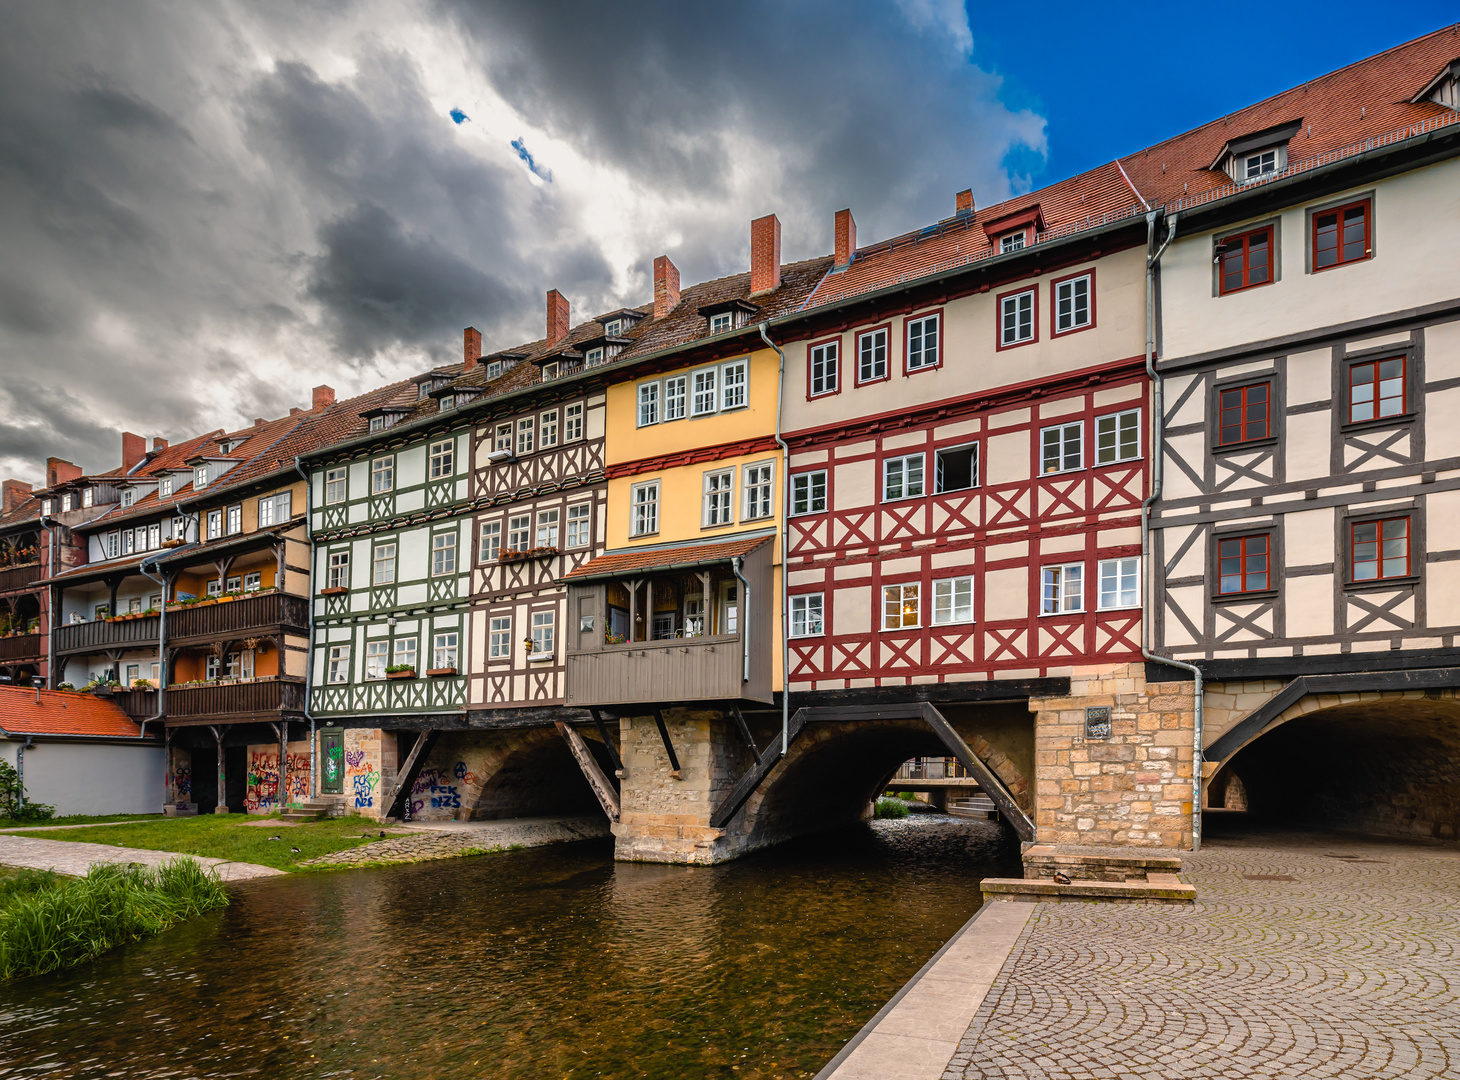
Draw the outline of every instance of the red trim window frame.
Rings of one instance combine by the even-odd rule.
[[[997,294],[995,298],[995,336],[996,352],[1035,344],[1039,339],[1039,320],[1038,303],[1040,290],[1037,285],[1031,285]],[[1003,331],[1004,317],[1004,301],[1008,298],[1028,293],[1032,296],[1030,326],[1031,336],[1026,339],[1005,344]]]
[[[1272,566],[1272,534],[1265,532],[1241,536],[1219,535],[1217,539],[1217,595],[1221,598],[1273,591]]]
[[[838,335],[808,343],[806,354],[807,398],[811,399],[836,395],[841,392],[842,381],[840,375],[841,354],[840,356],[841,335]],[[830,345],[835,346],[836,354],[834,365],[834,385],[832,389],[815,390],[813,375],[813,351]]]
[[[1270,378],[1253,383],[1234,386],[1217,387],[1217,445],[1223,447],[1233,446],[1273,437],[1272,423],[1274,383]],[[1228,430],[1236,429],[1236,437],[1228,438]],[[1261,429],[1260,434],[1249,431],[1259,425]],[[1261,418],[1257,419],[1256,409],[1261,406]],[[1253,392],[1262,390],[1260,395]]]
[[[1094,267],[1050,281],[1050,322],[1051,338],[1066,336],[1094,328],[1096,324],[1096,272]],[[1064,330],[1058,329],[1059,311],[1059,286],[1068,282],[1073,282],[1083,278],[1088,278],[1087,306],[1088,318],[1084,324]]]
[[[1349,570],[1350,584],[1363,584],[1394,579],[1406,579],[1413,576],[1413,525],[1411,515],[1372,519],[1350,523]],[[1371,567],[1373,572],[1360,576],[1361,567]]]
[[[944,345],[944,329],[946,321],[943,308],[937,308],[910,315],[904,318],[903,329],[904,356],[903,365],[903,375],[907,376],[943,367]],[[937,332],[935,345],[936,357],[935,362],[913,367],[909,366],[912,353],[911,344],[911,328],[913,324],[929,318],[937,318]]]
[[[1368,260],[1372,257],[1372,238],[1373,210],[1371,198],[1363,198],[1349,203],[1312,212],[1310,240],[1312,270],[1317,272]],[[1323,249],[1320,245],[1326,228],[1332,228],[1332,261],[1320,264],[1320,259]],[[1348,223],[1349,211],[1363,210],[1360,236],[1351,235]],[[1323,225],[1332,218],[1332,226]]]
[[[1220,257],[1218,272],[1219,295],[1226,295],[1272,283],[1274,279],[1274,230],[1272,225],[1250,231],[1224,237],[1218,242],[1227,248]],[[1260,278],[1254,273],[1259,270],[1253,256],[1259,249],[1263,254],[1263,261],[1260,267]]]
[[[1389,420],[1399,420],[1408,415],[1408,367],[1406,355],[1356,362],[1349,365],[1346,382],[1345,423],[1352,424]],[[1384,412],[1385,405],[1398,397],[1398,411]],[[1360,374],[1368,375],[1364,380],[1355,379]],[[1369,415],[1355,415],[1366,411]]]
[[[853,358],[855,385],[862,386],[890,380],[892,363],[891,350],[892,340],[891,333],[892,323],[888,322],[856,331],[854,337],[854,354]],[[883,375],[862,379],[862,365],[861,360],[863,339],[879,332],[883,333],[885,351],[883,369]]]

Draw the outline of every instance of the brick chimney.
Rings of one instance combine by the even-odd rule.
[[[152,449],[154,453],[168,448],[169,443],[165,438],[159,437],[154,437]]]
[[[664,317],[678,305],[680,297],[680,274],[674,263],[666,256],[659,256],[654,261],[654,318],[659,319]]]
[[[470,371],[477,367],[482,355],[482,333],[474,327],[468,326],[464,331],[463,370]]]
[[[976,211],[972,189],[966,189],[956,193],[956,216],[970,216]]]
[[[549,344],[554,344],[566,338],[570,329],[570,309],[569,302],[557,289],[547,292],[546,331],[546,338]]]
[[[321,385],[313,388],[312,395],[312,409],[319,410],[335,404],[336,398],[334,389],[327,385]]]
[[[83,474],[83,470],[69,461],[50,456],[47,460],[47,487],[54,487],[80,478]]]
[[[9,512],[15,509],[29,498],[32,490],[31,484],[13,479],[7,479],[0,483],[0,512]]]
[[[775,214],[753,220],[751,224],[751,296],[777,289],[780,283],[780,257],[781,225]]]
[[[264,418],[260,417],[253,420],[253,426],[256,428],[261,428],[267,425],[268,421]]]
[[[129,470],[142,461],[146,454],[146,441],[144,437],[128,432],[123,432],[121,436],[121,463],[123,470]]]
[[[291,407],[289,411],[289,416],[296,416],[301,414],[306,410],[296,407]]]
[[[840,268],[849,265],[856,250],[856,226],[850,209],[842,209],[835,214],[835,267]]]

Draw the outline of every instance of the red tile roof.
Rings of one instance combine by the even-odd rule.
[[[72,735],[138,737],[142,729],[113,701],[87,693],[41,690],[39,705],[36,690],[10,686],[0,686],[0,730],[12,735]]]
[[[574,581],[617,576],[623,574],[636,574],[644,571],[689,568],[723,562],[748,553],[771,540],[770,535],[665,548],[632,550],[599,556],[572,571],[559,580]]]

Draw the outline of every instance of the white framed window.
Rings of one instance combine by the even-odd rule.
[[[656,480],[634,485],[631,489],[631,535],[640,536],[658,533],[660,483]]]
[[[172,530],[171,535],[173,539],[182,540],[186,539],[187,533],[188,519],[184,517],[177,517],[172,520]]]
[[[205,589],[206,595],[210,597],[216,597],[222,594],[223,590],[223,583],[216,579],[211,579],[206,582]]]
[[[520,418],[517,425],[516,455],[521,456],[532,452],[534,448],[535,423],[532,417]]]
[[[1246,155],[1243,164],[1242,180],[1247,181],[1255,180],[1270,173],[1276,172],[1278,168],[1278,150],[1273,148]]]
[[[214,539],[222,536],[223,524],[223,514],[222,510],[215,509],[208,512],[207,519],[207,534],[209,539]]]
[[[456,573],[457,534],[453,531],[435,533],[432,537],[432,576],[441,576]]]
[[[884,459],[883,470],[884,491],[882,500],[887,501],[921,496],[925,493],[924,486],[924,454],[915,454]]]
[[[388,456],[372,460],[371,466],[371,493],[376,494],[388,492],[393,489],[394,465],[394,456]]]
[[[908,371],[924,369],[938,366],[940,355],[939,314],[933,314],[907,321],[907,342],[906,365]]]
[[[481,523],[479,538],[479,562],[486,562],[494,560],[498,557],[497,553],[501,546],[501,524],[500,520]]]
[[[916,628],[920,626],[920,583],[905,583],[894,585],[884,585],[882,589],[883,601],[882,630],[894,630]]]
[[[733,328],[733,314],[728,312],[709,315],[709,331],[712,335],[728,331]]]
[[[581,403],[567,405],[564,411],[564,441],[576,441],[583,437],[583,407]]]
[[[558,548],[560,511],[556,508],[541,510],[537,513],[536,528],[536,548]]]
[[[1139,607],[1139,569],[1140,561],[1138,557],[1126,557],[1099,561],[1098,574],[1099,587],[1098,606],[1101,611]]]
[[[370,416],[368,428],[370,433],[376,433],[382,431],[386,428],[386,419],[384,415]],[[426,388],[423,385],[422,390]]]
[[[753,520],[771,517],[774,510],[774,484],[775,462],[763,462],[747,465],[742,468],[743,482],[742,507],[742,520]]]
[[[1101,465],[1138,459],[1140,455],[1140,410],[1134,409],[1095,418],[1095,444],[1096,464]]]
[[[558,445],[559,422],[558,413],[556,409],[540,414],[540,446],[544,449]]]
[[[836,392],[838,388],[839,362],[839,341],[828,341],[812,347],[809,354],[809,378],[808,391],[810,396],[817,396]]]
[[[597,347],[587,350],[585,357],[585,366],[590,367],[601,365],[604,361],[604,351],[602,347]]]
[[[458,633],[454,631],[436,632],[433,638],[433,646],[431,667],[435,670],[452,669],[457,667],[458,645]]]
[[[1035,335],[1035,317],[1034,313],[1036,293],[1034,288],[1002,297],[1000,301],[1000,346],[1014,345],[1034,340]]]
[[[973,584],[971,575],[937,580],[933,581],[933,595],[934,603],[933,620],[934,626],[973,622]]]
[[[447,439],[429,444],[428,479],[438,479],[451,476],[454,472],[454,440]]]
[[[205,680],[210,681],[215,681],[219,679],[223,669],[222,658],[215,654],[210,654],[206,657],[205,664]]]
[[[42,500],[42,514],[45,516],[51,516],[53,509],[53,504],[51,499],[47,498]]]
[[[257,507],[259,528],[263,528],[285,523],[290,519],[292,512],[292,492],[284,492],[275,495],[259,498]]]
[[[242,528],[241,513],[242,509],[241,505],[235,505],[227,508],[227,534],[232,535],[242,532]]]
[[[1083,468],[1083,422],[1075,422],[1043,428],[1041,432],[1041,472],[1047,474],[1077,470]]]
[[[194,478],[193,485],[195,489],[200,489],[206,487],[208,482],[208,468],[206,464],[194,466]]]
[[[1026,230],[1019,231],[1005,234],[1000,237],[999,245],[1001,254],[1023,249],[1026,245]]]
[[[655,381],[640,384],[637,389],[638,417],[637,426],[641,427],[653,425],[659,423],[659,396],[660,384]]]
[[[791,476],[792,516],[826,512],[827,507],[827,470],[816,470]]]
[[[1047,615],[1082,612],[1084,608],[1083,587],[1083,563],[1071,563],[1043,567],[1041,571],[1041,614]]]
[[[408,667],[414,670],[417,669],[418,639],[414,636],[394,638],[393,645],[392,665],[400,667]]]
[[[385,678],[385,668],[389,663],[389,641],[372,641],[367,643],[366,647],[365,680],[379,680]]]
[[[63,494],[61,501],[61,508],[63,512],[71,511],[73,506],[73,498],[72,494],[68,492]]]
[[[590,530],[592,507],[590,503],[580,503],[567,507],[566,547],[572,548],[588,546],[590,542]]]
[[[173,478],[170,474],[162,477],[159,483],[159,493],[160,497],[167,497],[173,495]]]
[[[623,325],[622,320],[615,319],[604,324],[604,331],[605,337],[619,337],[623,329]]]
[[[327,588],[348,588],[350,583],[350,549],[344,549],[330,552],[328,557],[327,578]]]
[[[748,402],[748,361],[743,359],[724,364],[721,369],[721,410],[729,410],[745,407]]]
[[[514,551],[524,551],[531,547],[531,528],[532,520],[530,514],[515,515],[509,519],[509,528],[508,549]]]
[[[888,332],[886,326],[874,330],[859,334],[857,338],[857,382],[864,383],[884,379],[888,376],[887,359]]]
[[[241,577],[236,575],[227,577],[226,582],[226,587],[225,591],[232,593],[236,593],[241,591]]]
[[[246,572],[243,576],[242,589],[245,593],[260,591],[262,587],[260,571]]]
[[[493,660],[508,659],[511,654],[511,616],[506,616],[492,617],[490,621],[488,658]]]
[[[350,681],[350,646],[346,645],[330,646],[328,653],[327,682],[331,684],[342,684]]]
[[[532,652],[534,656],[552,656],[555,646],[555,612],[545,611],[532,613],[532,627],[531,636],[533,644]]]
[[[494,437],[494,450],[512,450],[512,439],[513,427],[510,421],[496,425]]]
[[[104,553],[104,557],[108,559],[113,559],[118,557],[120,553],[120,534],[116,530],[105,535],[102,539]]]
[[[686,417],[688,399],[688,375],[679,375],[666,378],[663,382],[663,420],[670,421]]]
[[[343,467],[327,469],[325,476],[325,504],[337,504],[346,501],[347,495],[347,469]]]
[[[135,532],[131,529],[126,529],[121,531],[122,555],[132,554],[136,550],[135,541]]]
[[[790,635],[794,638],[821,636],[824,631],[823,615],[824,593],[794,595],[790,599]]]
[[[978,485],[978,445],[974,444],[946,448],[934,452],[935,463],[934,493],[944,493],[970,489]]]
[[[733,523],[733,492],[735,469],[729,469],[706,472],[703,477],[703,502],[702,527],[717,527]]]
[[[694,416],[713,414],[716,410],[717,402],[717,368],[709,368],[694,372],[692,378],[693,388],[691,408]]]
[[[1057,282],[1054,286],[1055,334],[1065,333],[1092,325],[1091,285],[1093,280],[1090,274],[1084,274]]]
[[[372,582],[376,585],[390,584],[396,581],[396,563],[397,545],[393,542],[376,544],[373,553]]]
[[[161,523],[158,522],[147,525],[147,550],[155,550],[159,548],[161,543]]]

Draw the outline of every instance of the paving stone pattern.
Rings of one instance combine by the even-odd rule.
[[[1214,842],[1187,860],[1183,876],[1199,888],[1195,905],[1041,904],[991,988],[943,1075],[944,1080],[1095,1080],[1099,1078],[1397,1078],[1460,1077],[1460,850],[1310,834],[1270,835]]]
[[[99,864],[138,864],[154,867],[183,856],[176,852],[155,851],[89,843],[4,835],[0,837],[0,864],[34,869],[51,870],[75,876],[84,876],[92,866]],[[284,871],[256,864],[198,856],[189,856],[204,866],[215,870],[223,881],[230,882],[282,875]]]
[[[300,866],[360,866],[418,862],[452,858],[501,850],[585,839],[610,835],[606,820],[600,815],[582,817],[528,818],[481,822],[444,822],[410,826],[389,830],[386,837],[373,843],[307,860]]]

